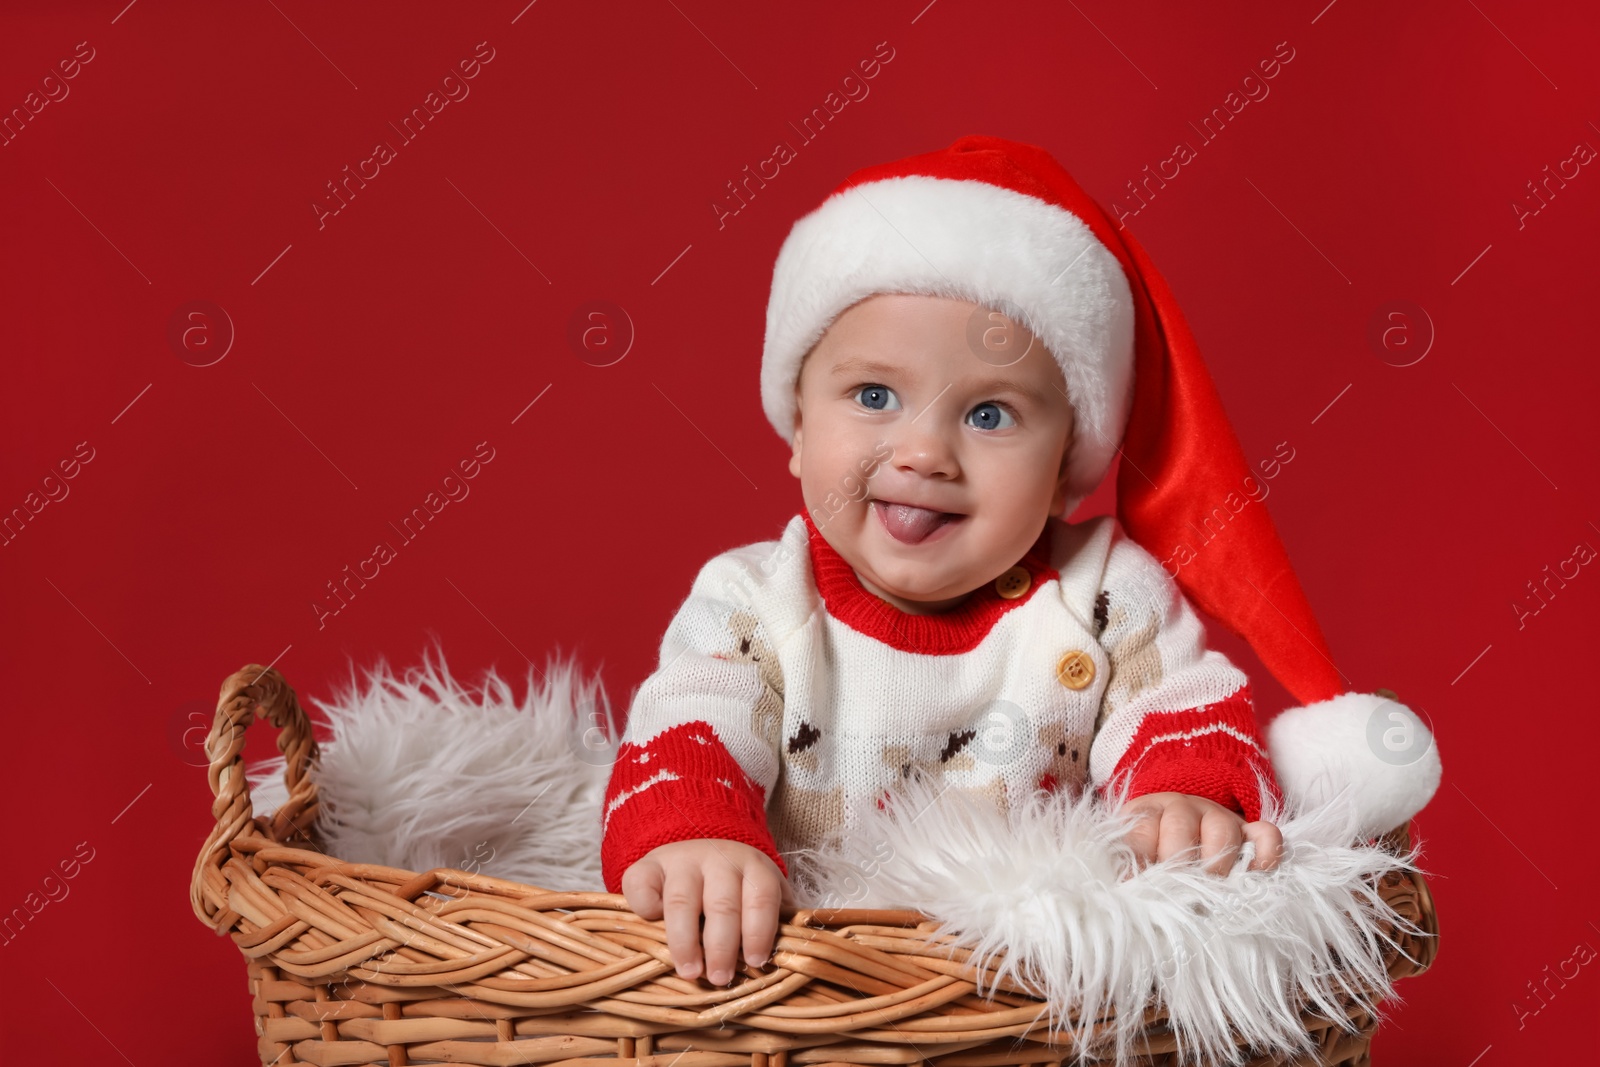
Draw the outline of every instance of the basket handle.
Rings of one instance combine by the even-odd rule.
[[[270,666],[249,663],[223,681],[213,724],[205,744],[209,758],[208,779],[214,797],[212,812],[215,824],[198,856],[191,883],[191,902],[197,916],[220,933],[232,924],[233,914],[227,906],[227,881],[221,870],[231,856],[233,840],[253,833],[283,844],[298,836],[315,845],[312,833],[319,806],[318,789],[306,773],[318,751],[308,718],[282,674]],[[284,757],[288,799],[268,820],[255,817],[244,764],[245,731],[256,717],[258,707],[263,717],[280,730],[276,745]]]

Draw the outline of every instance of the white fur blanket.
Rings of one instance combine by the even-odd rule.
[[[1246,871],[1248,848],[1226,877],[1206,873],[1193,861],[1175,859],[1139,868],[1123,838],[1131,817],[1092,798],[1040,793],[1007,816],[953,791],[939,794],[913,781],[905,804],[878,811],[844,842],[795,857],[790,879],[801,906],[912,907],[931,916],[981,966],[1003,952],[994,980],[1016,980],[1045,1000],[1052,1023],[1071,1030],[1069,1012],[1088,1025],[1114,1007],[1116,1061],[1132,1056],[1147,1008],[1164,1005],[1185,1059],[1237,1064],[1236,1036],[1261,1049],[1310,1051],[1297,1004],[1304,1000],[1343,1020],[1338,994],[1354,995],[1374,1013],[1395,994],[1383,966],[1382,920],[1405,927],[1370,886],[1384,871],[1415,868],[1416,852],[1402,858],[1363,844],[1362,817],[1347,788],[1305,810],[1265,811],[1284,833],[1285,859],[1274,872]],[[474,691],[453,680],[441,656],[398,677],[382,662],[330,702],[314,701],[331,733],[311,774],[321,790],[323,841],[338,858],[418,870],[450,866],[559,890],[600,890],[597,824],[618,734],[599,680],[580,680],[571,662],[553,661],[520,703],[493,670]],[[280,757],[251,769],[256,814],[270,813],[284,798]]]

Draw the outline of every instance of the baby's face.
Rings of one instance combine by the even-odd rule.
[[[968,301],[919,295],[879,294],[855,304],[839,316],[805,359],[797,388],[799,406],[790,469],[800,480],[805,505],[824,538],[853,568],[865,587],[905,611],[926,614],[956,607],[971,593],[1018,562],[1065,500],[1064,471],[1074,422],[1063,376],[1052,354],[1025,327]]]

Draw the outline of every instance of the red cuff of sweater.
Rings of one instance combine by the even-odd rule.
[[[742,842],[766,853],[786,877],[788,873],[765,820],[765,790],[745,773],[707,722],[697,720],[670,728],[644,745],[622,744],[606,793],[601,851],[602,875],[607,892],[620,893],[622,876],[630,866],[651,850],[665,843],[698,838],[713,838]]]
[[[1269,793],[1281,803],[1281,793],[1254,719],[1248,685],[1221,701],[1194,709],[1170,713],[1148,712],[1103,791],[1109,793],[1123,778],[1129,779],[1128,799],[1156,792],[1172,791],[1209,799],[1243,816],[1248,823],[1259,820],[1263,801],[1258,777],[1265,780]]]
[[[1209,799],[1243,816],[1247,823],[1259,820],[1262,806],[1254,763],[1242,758],[1189,757],[1148,761],[1133,778],[1128,794],[1128,799],[1152,793],[1171,791]]]

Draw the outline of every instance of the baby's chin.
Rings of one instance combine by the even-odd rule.
[[[965,603],[973,590],[969,590],[965,593],[955,594],[950,597],[941,597],[928,600],[923,600],[913,597],[900,597],[914,613],[923,614],[941,614],[958,609]]]
[[[963,600],[985,583],[979,580],[964,581],[959,578],[936,586],[925,580],[930,576],[922,570],[909,580],[899,581],[884,576],[869,566],[865,568],[858,564],[855,569],[858,577],[869,590],[873,589],[906,602],[919,612],[935,613],[952,609],[960,604],[947,602]]]

